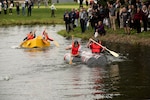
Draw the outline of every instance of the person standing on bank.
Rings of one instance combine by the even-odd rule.
[[[145,33],[147,31],[148,19],[148,15],[149,13],[146,5],[143,5],[142,8],[142,16],[143,14],[142,18],[144,29]]]
[[[123,19],[123,25],[125,34],[131,35],[130,34],[130,26],[129,28],[130,24],[130,14],[127,10],[126,7],[123,7],[122,11],[121,16]]]
[[[28,3],[28,16],[31,16],[32,6],[32,2],[30,0]]]
[[[82,7],[83,5],[83,0],[80,0],[80,6],[78,7]]]
[[[13,3],[10,3],[9,8],[9,15],[13,15],[12,14]]]
[[[0,0],[0,15],[2,10],[2,4]]]
[[[85,25],[87,18],[87,11],[86,13],[85,8],[82,8],[79,14],[80,22],[81,30],[83,34],[85,32],[86,24]]]
[[[20,15],[20,8],[19,1],[16,5],[17,16],[18,15]]]
[[[51,17],[55,17],[55,12],[56,8],[54,4],[54,3],[50,6],[51,12]]]
[[[25,16],[25,2],[23,2],[21,3],[22,11],[22,15]]]
[[[6,1],[4,1],[4,5],[3,10],[4,8],[4,13],[6,16],[7,12],[7,5]]]
[[[117,16],[116,9],[114,6],[115,5],[110,4],[108,1],[107,4],[109,8],[109,16],[111,24],[111,28],[115,31],[116,31],[116,22],[115,24]]]
[[[137,8],[136,10],[136,14],[135,12],[132,22],[133,20],[135,27],[137,31],[137,33],[141,33],[141,29],[142,17],[141,9],[139,8]]]

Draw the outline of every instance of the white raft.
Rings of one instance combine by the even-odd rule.
[[[81,57],[71,57],[71,54],[70,53],[66,53],[64,56],[64,61],[67,63],[71,62],[70,61],[71,59],[73,63],[81,62]]]
[[[105,66],[107,63],[107,59],[105,55],[101,53],[102,54],[93,54],[89,51],[82,51],[80,56],[82,57],[71,57],[71,54],[70,53],[66,53],[64,56],[64,59],[68,64],[72,58],[72,61],[73,63],[80,62],[87,64],[89,66]]]
[[[82,62],[88,65],[89,66],[105,66],[107,63],[107,59],[105,55],[101,53],[102,54],[94,54],[90,52],[86,51],[83,51],[82,54],[81,58]]]

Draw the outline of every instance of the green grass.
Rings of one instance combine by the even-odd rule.
[[[66,10],[71,11],[72,8],[78,8],[79,6],[79,4],[75,3],[70,3],[65,4],[55,4],[57,10],[55,12],[56,17],[55,18],[51,18],[51,15],[50,6],[44,7],[46,6],[41,5],[39,9],[36,4],[32,10],[32,16],[27,16],[27,8],[26,11],[26,16],[22,16],[22,10],[20,5],[20,15],[18,16],[16,12],[16,7],[13,8],[13,14],[11,15],[9,15],[9,9],[7,9],[7,15],[4,15],[4,14],[3,10],[1,15],[0,13],[0,18],[1,18],[0,22],[0,26],[5,25],[24,25],[31,24],[29,25],[42,24],[62,24],[64,23],[63,19],[63,15],[65,11]]]
[[[71,32],[67,33],[66,30],[62,30],[57,33],[59,34],[69,38],[73,35],[73,36],[81,38],[85,40],[90,39],[88,38],[93,37],[93,30],[91,29],[87,30],[85,33],[81,33],[81,28],[80,27],[76,27],[75,29],[74,27],[74,31],[69,31]]]
[[[8,10],[7,13],[7,15],[4,15],[2,11],[2,14],[0,16],[1,20],[0,21],[0,26],[5,25],[24,25],[31,24],[29,25],[42,24],[61,24],[65,23],[63,21],[63,15],[66,9],[60,8],[62,9],[58,8],[57,10],[55,14],[56,14],[56,17],[55,18],[51,17],[51,13],[50,8],[44,7],[39,8],[39,9],[36,7],[35,6],[32,10],[32,15],[30,16],[26,16],[28,15],[24,16],[23,17],[22,12],[20,12],[20,15],[17,15],[15,7],[13,10],[13,14],[11,15],[8,14]],[[26,9],[26,13],[27,15],[27,11]]]

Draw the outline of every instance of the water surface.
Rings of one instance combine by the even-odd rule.
[[[100,66],[96,66],[90,67],[84,64],[76,64],[70,65],[64,62],[63,59],[64,54],[71,51],[66,51],[64,48],[71,44],[71,40],[68,40],[61,36],[57,34],[58,31],[66,27],[59,25],[54,26],[21,26],[4,27],[0,27],[0,100],[99,100],[103,99],[126,100],[128,99],[133,100],[150,99],[149,90],[150,92],[150,66],[150,48],[147,47],[133,46],[117,44],[104,43],[110,49],[120,53],[121,57],[119,58],[115,58],[111,55],[107,55],[111,63],[104,67]],[[36,33],[37,35],[41,35],[45,27],[47,27],[47,31],[51,37],[58,41],[61,47],[56,47],[51,41],[51,47],[46,49],[25,49],[13,48],[20,44],[27,33],[35,29],[37,30]],[[81,44],[85,47],[85,41]]]

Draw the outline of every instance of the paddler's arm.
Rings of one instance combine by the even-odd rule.
[[[36,28],[33,33],[35,34],[36,30]]]
[[[36,28],[33,33],[35,39],[36,36],[35,31],[36,33]]]
[[[27,38],[26,36],[23,40],[23,41],[27,40]]]
[[[53,41],[55,41],[53,39],[48,37],[48,40]]]
[[[44,34],[46,30],[46,28],[45,28],[42,34],[42,35],[46,35]]]
[[[87,46],[88,49],[89,47],[90,42],[89,40],[86,46]]]
[[[70,56],[74,57],[79,56],[80,53],[78,51],[78,53],[74,55],[73,54]]]
[[[90,47],[92,40],[91,42],[90,38],[87,44],[87,48],[91,48]]]
[[[106,47],[102,47],[101,53],[102,52],[106,50]]]

